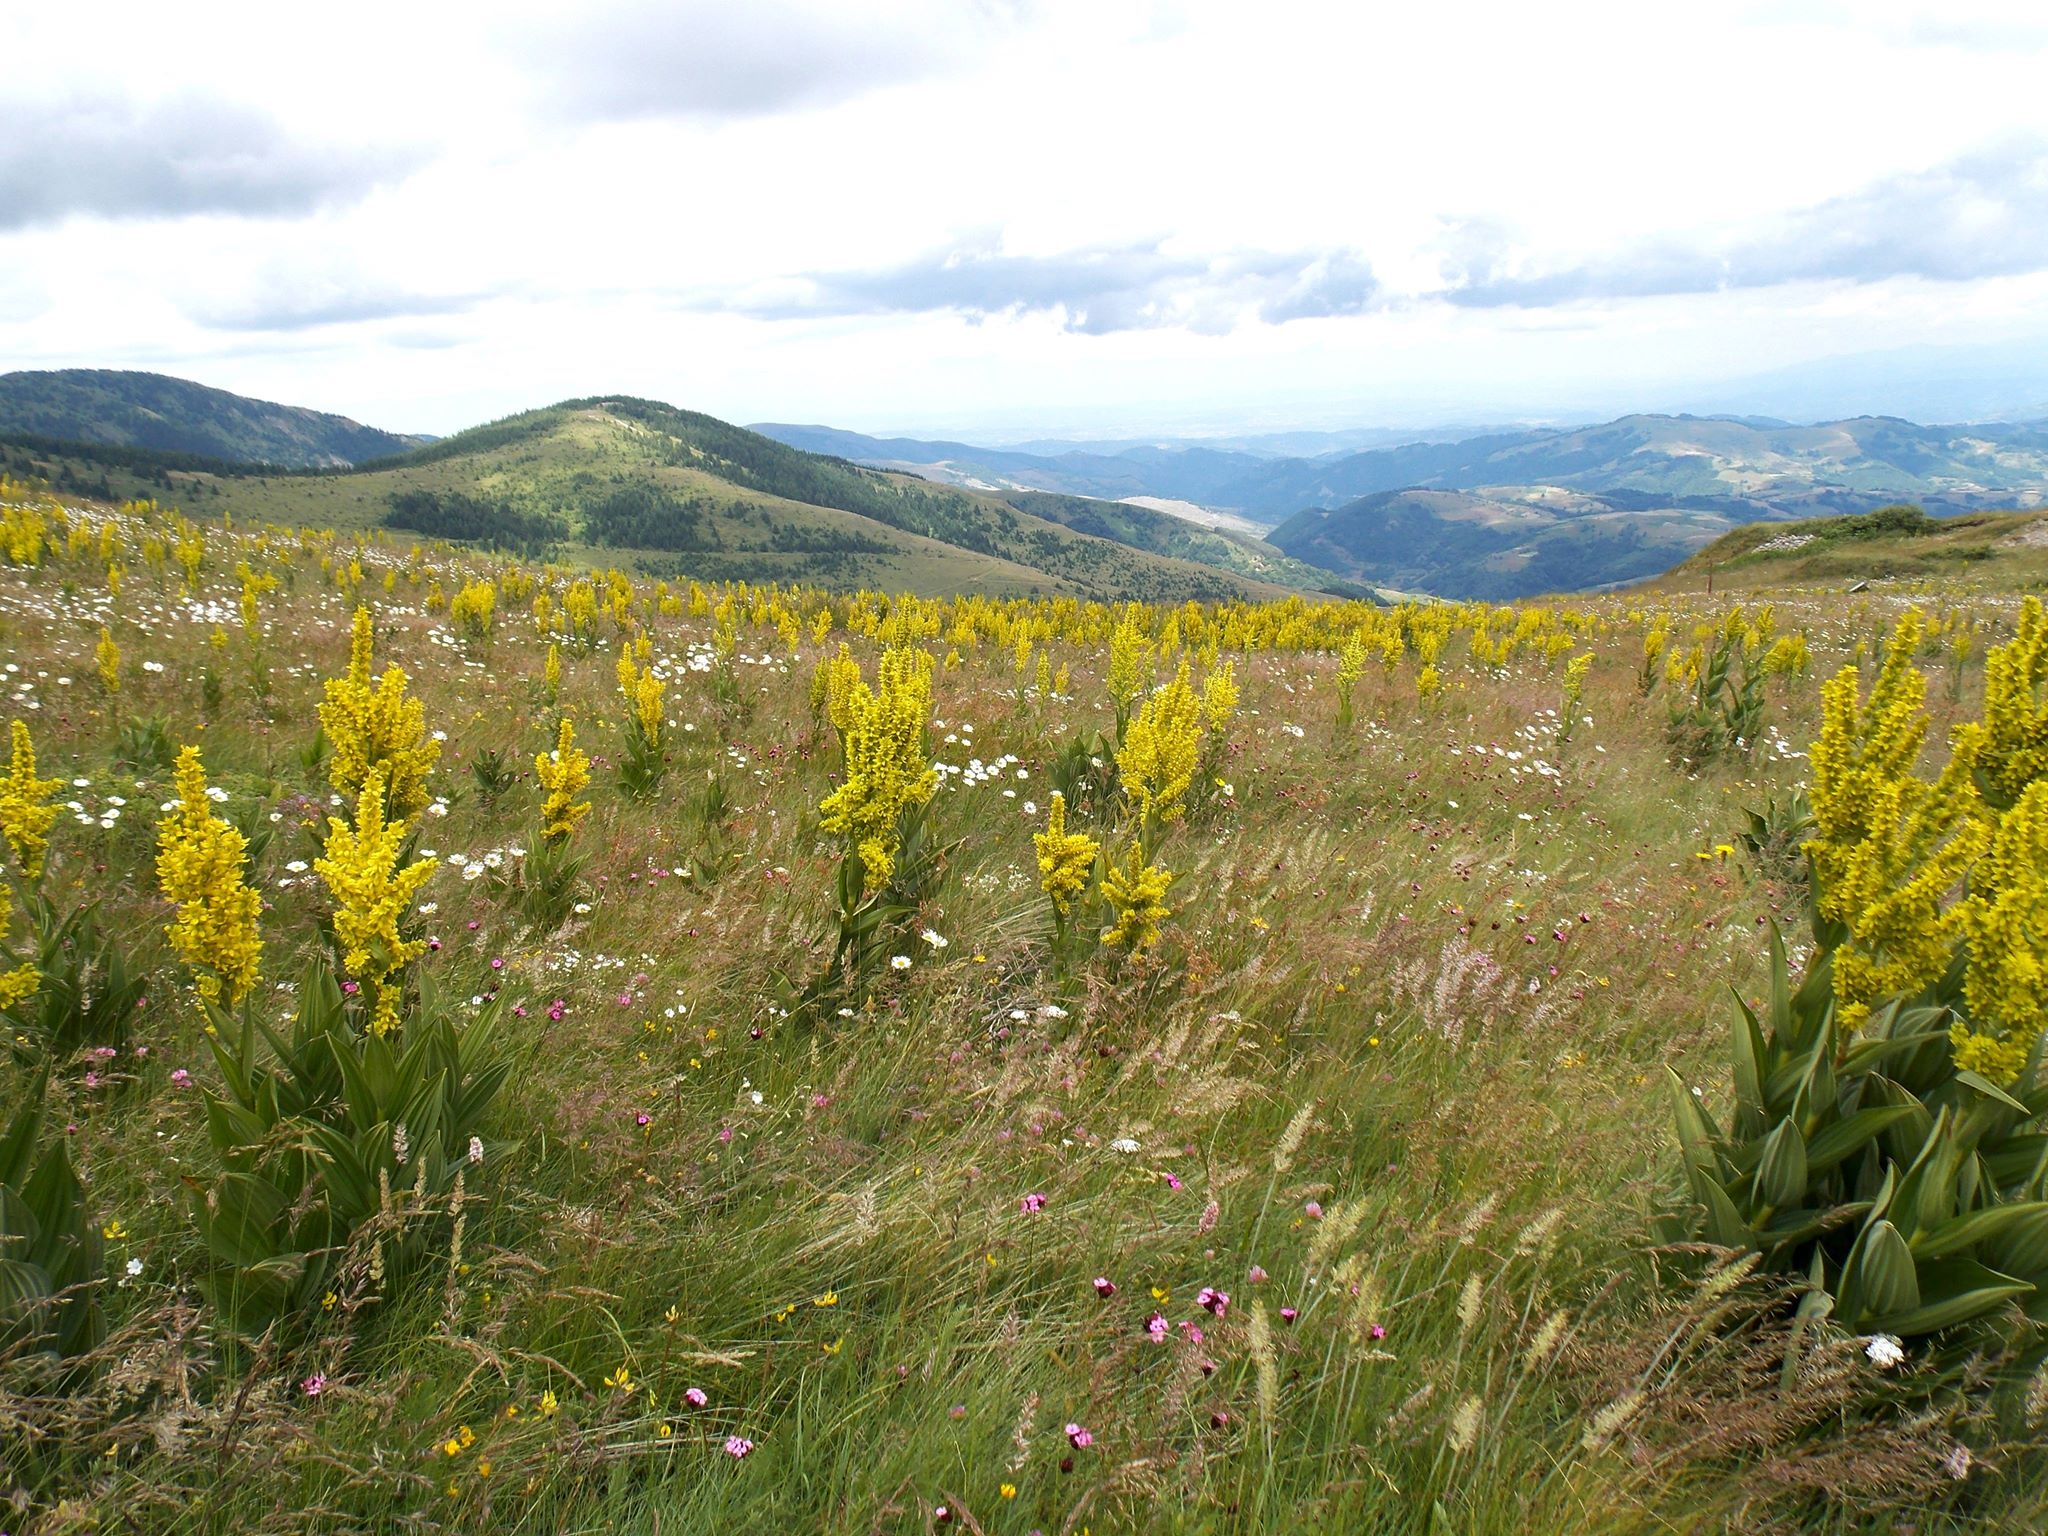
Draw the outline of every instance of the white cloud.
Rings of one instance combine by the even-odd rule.
[[[2038,88],[2048,37],[2032,4],[1751,4],[1710,14],[1633,4],[1406,6],[1212,0],[793,0],[405,6],[374,0],[339,15],[236,2],[201,26],[162,6],[13,7],[0,20],[0,55],[40,61],[17,75],[16,131],[0,142],[0,366],[147,365],[404,429],[438,430],[573,393],[626,389],[740,419],[820,419],[873,428],[1065,421],[1076,429],[1462,416],[1494,409],[1661,403],[1688,380],[1730,378],[1849,351],[2039,331],[2048,240]]]

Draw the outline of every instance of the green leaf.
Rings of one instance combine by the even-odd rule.
[[[1969,1259],[1948,1259],[1924,1265],[1913,1303],[1893,1309],[1873,1308],[1871,1320],[1864,1325],[1870,1332],[1887,1332],[1907,1337],[1932,1333],[1990,1313],[2010,1301],[2030,1294],[2036,1288],[2026,1281],[1998,1272]]]
[[[1755,1184],[1758,1201],[1775,1208],[1784,1208],[1800,1202],[1805,1196],[1808,1171],[1807,1151],[1804,1140],[1793,1120],[1788,1117],[1779,1122],[1766,1139],[1760,1156]]]
[[[1880,1219],[1866,1226],[1844,1266],[1842,1290],[1845,1303],[1852,1294],[1856,1300],[1851,1315],[1889,1314],[1910,1311],[1922,1304],[1916,1263],[1906,1240],[1889,1220]]]
[[[1985,1243],[2000,1240],[2023,1226],[2048,1224],[2048,1202],[2024,1202],[1990,1207],[1963,1213],[1915,1235],[1909,1245],[1921,1260],[1941,1259]]]
[[[1912,1107],[1900,1105],[1884,1105],[1860,1110],[1816,1132],[1807,1144],[1807,1160],[1809,1176],[1831,1170],[1877,1138],[1882,1132],[1912,1115]]]

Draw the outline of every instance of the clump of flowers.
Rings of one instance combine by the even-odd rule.
[[[373,629],[368,608],[357,607],[353,618],[351,660],[346,676],[325,682],[325,702],[318,707],[319,720],[333,748],[329,771],[334,789],[350,797],[361,796],[373,771],[381,768],[386,813],[402,820],[415,816],[428,805],[427,776],[439,757],[440,745],[426,731],[422,701],[407,694],[408,678],[404,670],[393,664],[372,684]]]
[[[1149,848],[1161,825],[1181,818],[1184,798],[1198,768],[1202,735],[1202,709],[1189,680],[1187,663],[1184,658],[1172,682],[1145,701],[1131,720],[1117,761],[1122,785],[1145,830],[1142,835]]]
[[[161,891],[177,910],[166,932],[174,950],[193,972],[195,989],[205,1002],[236,1006],[257,978],[261,959],[260,896],[245,880],[246,841],[243,834],[213,812],[198,748],[185,746],[176,763],[177,806],[159,822],[157,872]]]
[[[845,765],[844,782],[820,804],[821,828],[844,839],[850,852],[860,859],[865,890],[874,891],[887,883],[894,871],[905,812],[925,805],[936,791],[937,777],[925,741],[925,722],[929,715],[933,661],[929,653],[911,646],[886,650],[879,665],[876,689],[857,678],[846,696],[841,740]]]
[[[1147,947],[1159,937],[1159,925],[1172,913],[1162,900],[1175,876],[1169,871],[1146,861],[1139,843],[1132,842],[1126,866],[1110,865],[1105,874],[1102,891],[1118,915],[1116,922],[1102,933],[1102,942],[1113,947],[1125,947],[1134,952]]]
[[[624,754],[620,766],[620,780],[630,795],[650,794],[658,787],[666,771],[665,701],[666,684],[648,662],[648,646],[644,636],[635,647],[622,647],[615,672],[626,707]]]
[[[566,716],[559,723],[556,747],[535,757],[536,776],[546,793],[542,807],[542,836],[550,841],[565,842],[571,837],[577,824],[590,808],[588,802],[578,802],[575,797],[587,787],[590,776],[588,755],[575,746],[572,722]]]
[[[4,836],[17,873],[31,882],[41,878],[48,847],[47,831],[58,813],[51,802],[61,786],[60,780],[38,778],[34,747],[27,725],[18,719],[12,723],[10,771],[0,781],[0,836]]]
[[[34,995],[41,982],[40,970],[32,961],[19,961],[0,974],[0,1009],[10,1008]],[[0,883],[0,962],[13,958],[4,947],[12,926],[14,911],[11,898],[5,885]]]
[[[1055,790],[1051,797],[1046,831],[1034,835],[1041,885],[1053,905],[1056,927],[1063,933],[1073,898],[1086,889],[1101,845],[1084,833],[1067,832],[1065,795]]]
[[[338,818],[331,818],[325,856],[314,864],[335,902],[334,926],[344,953],[344,969],[368,991],[371,1033],[385,1036],[398,1025],[401,987],[396,983],[406,966],[428,949],[425,941],[404,939],[398,921],[408,911],[419,889],[438,865],[430,858],[400,868],[409,822],[386,814],[384,767],[373,767],[358,800],[354,827]]]

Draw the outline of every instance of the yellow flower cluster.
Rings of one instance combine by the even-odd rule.
[[[238,830],[213,813],[198,748],[185,746],[176,763],[177,806],[159,822],[157,872],[161,892],[175,906],[175,917],[166,932],[173,948],[194,973],[194,987],[204,1001],[235,1006],[257,978],[261,960],[260,896],[245,880],[246,840]]]
[[[40,972],[33,962],[21,962],[0,974],[0,1009],[10,1008],[34,994],[40,983]],[[12,928],[13,906],[6,886],[0,883],[0,945],[4,943]]]
[[[861,685],[860,667],[846,643],[841,642],[834,657],[820,659],[812,678],[811,701],[814,713],[828,721],[843,737],[849,725],[848,702],[855,688]]]
[[[118,693],[120,682],[121,653],[108,628],[103,626],[95,652],[95,661],[98,674],[104,690],[110,695]]]
[[[1202,714],[1204,723],[1210,734],[1222,733],[1237,710],[1239,691],[1235,677],[1235,662],[1225,662],[1220,669],[1213,669],[1205,675],[1202,694]]]
[[[381,769],[388,815],[409,820],[427,805],[426,777],[438,759],[441,746],[426,733],[423,704],[407,694],[408,674],[394,664],[373,685],[371,679],[373,639],[370,611],[359,606],[354,615],[350,666],[346,677],[325,682],[325,702],[318,707],[319,720],[333,747],[329,778],[338,792],[360,797],[374,771]]]
[[[658,748],[661,742],[665,713],[665,683],[650,667],[636,666],[632,649],[622,647],[616,671],[620,688],[628,709],[631,722],[650,748]]]
[[[571,837],[577,824],[590,808],[588,802],[579,802],[574,798],[589,784],[589,756],[575,746],[571,721],[565,716],[560,722],[557,743],[553,751],[538,754],[535,759],[536,777],[546,793],[542,808],[542,835],[549,840],[565,841]]]
[[[1977,780],[1986,801],[2001,810],[2016,804],[2028,785],[2048,777],[2048,614],[2039,598],[2030,597],[2024,602],[2015,640],[1986,654],[1985,688]]]
[[[1100,845],[1084,833],[1068,833],[1065,828],[1065,799],[1059,791],[1053,791],[1046,830],[1033,835],[1042,887],[1051,900],[1057,914],[1063,919],[1069,911],[1072,898],[1086,888]]]
[[[402,939],[398,926],[420,887],[436,868],[436,860],[425,859],[400,869],[399,864],[410,828],[407,819],[386,815],[385,767],[373,765],[357,799],[354,826],[331,817],[325,855],[314,864],[335,902],[334,927],[344,953],[343,968],[365,986],[371,1003],[371,1032],[382,1037],[398,1025],[400,987],[393,980],[427,948],[423,941]]]
[[[883,652],[874,691],[857,678],[846,696],[841,740],[845,775],[843,784],[820,804],[822,828],[844,838],[863,863],[865,888],[872,891],[884,885],[893,873],[903,811],[927,803],[937,788],[937,776],[925,746],[925,723],[930,713],[933,660],[929,653],[916,648],[894,648]]]
[[[2015,1082],[2048,1021],[2048,778],[2032,782],[2000,821],[1987,856],[1972,873],[1973,895],[1963,906],[1971,955],[1964,986],[1972,1028],[1958,1022],[1950,1029],[1957,1067],[1977,1071],[1999,1084]]]
[[[448,606],[449,618],[468,639],[479,641],[488,638],[492,630],[496,601],[496,587],[488,582],[466,581]]]
[[[1158,939],[1161,924],[1172,912],[1162,901],[1175,875],[1161,867],[1146,863],[1140,846],[1134,841],[1129,851],[1127,867],[1111,864],[1106,871],[1102,891],[1117,912],[1117,922],[1102,933],[1102,942],[1113,947],[1128,947],[1133,953],[1150,945]]]
[[[0,836],[4,836],[18,873],[31,882],[41,877],[48,845],[47,831],[55,819],[56,809],[50,802],[61,786],[60,780],[37,778],[34,747],[26,724],[18,719],[11,726],[11,760],[8,774],[0,780]]]
[[[1146,832],[1147,846],[1158,826],[1181,817],[1184,797],[1198,767],[1202,728],[1202,709],[1190,684],[1187,662],[1183,659],[1173,681],[1146,700],[1130,722],[1117,760],[1122,786]]]
[[[1910,661],[1920,634],[1920,615],[1910,611],[1901,619],[1867,700],[1861,700],[1859,668],[1847,666],[1822,688],[1822,728],[1811,754],[1816,835],[1804,845],[1813,865],[1819,914],[1847,932],[1835,956],[1835,987],[1845,1028],[1859,1028],[1875,1003],[1888,996],[1917,991],[1942,975],[1964,927],[1964,914],[1948,898],[1989,839],[1972,814],[1968,751],[1958,751],[1936,784],[1917,777],[1916,766],[1929,724],[1924,710],[1925,678]]]

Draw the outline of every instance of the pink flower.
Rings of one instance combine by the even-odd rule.
[[[1387,1331],[1383,1325],[1375,1323],[1369,1329],[1370,1340],[1377,1341],[1384,1339]]]
[[[116,1049],[109,1046],[95,1047],[92,1053],[96,1058],[103,1060],[112,1060],[117,1054]]]
[[[643,1128],[647,1126],[651,1123],[651,1116],[645,1112],[638,1112],[635,1117],[635,1121],[636,1125]]]
[[[1177,1175],[1167,1172],[1164,1176],[1169,1188],[1176,1192],[1182,1189],[1183,1185]]]
[[[1227,1313],[1230,1302],[1229,1294],[1204,1286],[1196,1297],[1197,1305],[1204,1308],[1220,1319]]]
[[[685,1390],[683,1395],[686,1401],[694,1408],[701,1408],[707,1405],[708,1399],[707,1394],[701,1389],[693,1386]]]
[[[721,1128],[717,1135],[718,1141],[722,1144],[728,1144],[733,1140],[734,1132],[730,1126]]]
[[[1298,1315],[1297,1309],[1290,1306],[1283,1306],[1278,1312],[1284,1323],[1292,1324],[1296,1319]]]
[[[823,1093],[815,1093],[811,1101],[813,1108],[824,1108],[830,1103],[829,1097]]]
[[[342,985],[342,989],[345,995],[356,995],[360,990],[359,983],[351,979],[345,979]]]
[[[303,1393],[309,1397],[315,1397],[321,1395],[324,1391],[327,1383],[323,1374],[316,1373],[304,1379],[301,1384]]]
[[[754,1451],[754,1442],[734,1433],[725,1440],[723,1448],[726,1454],[737,1460],[742,1460]]]
[[[1315,1201],[1305,1202],[1304,1213],[1309,1220],[1319,1220],[1323,1213],[1320,1204]]]
[[[1179,1326],[1191,1345],[1199,1345],[1204,1342],[1205,1336],[1202,1329],[1192,1321],[1183,1321]]]
[[[1262,1284],[1268,1278],[1267,1273],[1261,1266],[1254,1264],[1250,1268],[1248,1275],[1249,1283]]]
[[[1115,1294],[1117,1288],[1113,1281],[1103,1276],[1097,1276],[1093,1282],[1094,1289],[1100,1297],[1107,1298]]]
[[[618,998],[618,1005],[622,1008],[628,1008],[632,1006],[633,998],[631,992],[622,992]]]
[[[1020,1209],[1022,1213],[1031,1214],[1041,1211],[1046,1205],[1046,1198],[1043,1194],[1034,1192],[1026,1195],[1020,1202]]]
[[[189,1071],[183,1068],[177,1068],[171,1073],[169,1079],[172,1084],[179,1087],[189,1086],[191,1079]]]
[[[1068,1423],[1065,1428],[1065,1433],[1071,1444],[1077,1448],[1085,1448],[1093,1444],[1094,1437],[1090,1431],[1076,1423]]]
[[[99,1074],[95,1071],[88,1070],[84,1075],[83,1081],[85,1088],[94,1089],[101,1085]]]
[[[1146,1331],[1154,1342],[1162,1342],[1167,1338],[1170,1327],[1168,1320],[1161,1314],[1154,1312],[1146,1322]]]

